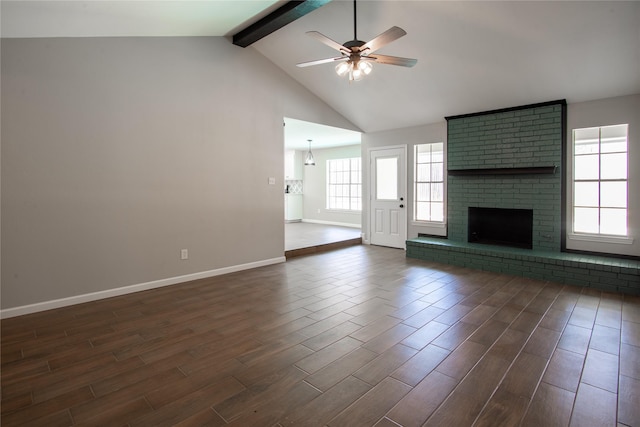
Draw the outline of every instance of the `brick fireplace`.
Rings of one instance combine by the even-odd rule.
[[[481,113],[447,118],[448,126],[447,156],[448,160],[448,238],[453,241],[466,242],[468,234],[468,208],[483,208],[524,209],[533,211],[532,249],[559,252],[561,248],[562,230],[562,212],[563,122],[565,101],[559,101],[497,112]]]
[[[564,252],[564,175],[566,138],[566,102],[562,100],[545,103],[452,117],[447,118],[447,151],[448,187],[447,238],[419,237],[407,241],[407,257],[420,259],[564,283],[635,294],[640,294],[640,262],[636,260],[608,258],[597,256]],[[471,212],[482,211],[489,215],[489,227],[516,227],[489,241],[480,242],[486,232],[478,227]],[[506,240],[526,239],[526,244],[505,242],[505,234],[522,234],[527,236],[507,236]],[[526,230],[516,229],[526,225]]]

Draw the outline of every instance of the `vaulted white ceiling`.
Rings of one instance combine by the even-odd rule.
[[[341,43],[353,39],[353,2],[346,0],[335,0],[266,37],[247,48],[255,49],[365,132],[407,127],[441,121],[446,116],[562,99],[571,103],[640,92],[640,2],[590,1],[513,1],[509,2],[463,1],[378,0],[358,2],[358,39],[367,41],[394,25],[402,28],[409,34],[381,49],[378,53],[419,59],[417,65],[411,68],[375,64],[373,72],[362,81],[351,83],[337,76],[331,63],[305,68],[296,68],[295,63],[335,56],[335,51],[306,35],[307,31],[316,30]],[[229,35],[281,5],[282,1],[74,1],[10,1],[2,0],[2,37],[95,36],[150,36]]]
[[[381,49],[378,53],[417,58],[417,66],[410,68],[376,64],[372,73],[361,81],[352,83],[337,77],[331,63],[308,68],[296,68],[295,63],[333,56],[332,49],[305,35],[305,31],[316,30],[341,43],[353,38],[352,2],[334,1],[254,44],[256,49],[366,132],[438,122],[447,116],[563,99],[571,103],[640,92],[640,2],[522,1],[505,2],[411,1],[358,1],[358,39],[367,41],[394,25],[404,28],[407,35]]]
[[[286,0],[95,0],[2,0],[0,5],[2,37],[67,37],[188,36],[225,36],[254,22],[266,14],[282,5]]]

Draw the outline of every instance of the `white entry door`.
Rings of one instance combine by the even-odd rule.
[[[406,146],[372,149],[370,153],[370,244],[399,248],[405,248],[407,235],[406,170]]]

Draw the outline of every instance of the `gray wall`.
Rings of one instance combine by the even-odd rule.
[[[189,38],[3,39],[1,47],[2,171],[2,309],[6,309],[235,266],[280,259],[284,253],[283,206],[283,116],[354,130],[358,129],[252,49],[240,49],[223,38]],[[180,261],[181,248],[189,249],[189,260]],[[276,177],[276,185],[268,185],[268,177]]]

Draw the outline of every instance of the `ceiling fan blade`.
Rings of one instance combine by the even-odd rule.
[[[417,59],[406,58],[393,56],[375,54],[362,58],[365,59],[374,60],[375,62],[383,64],[395,65],[399,66],[412,67],[417,63]]]
[[[346,54],[350,54],[350,50],[345,47],[337,42],[320,33],[316,31],[310,31],[306,33],[306,34],[316,39],[326,45],[336,50]]]
[[[300,63],[296,64],[297,67],[305,67],[322,64],[324,63],[337,62],[345,61],[349,59],[349,57],[343,56],[341,57],[329,58],[312,61]]]
[[[394,41],[403,36],[407,34],[404,30],[396,26],[389,29],[363,45],[360,47],[360,51],[362,52],[368,49],[369,50],[364,53],[369,54]]]

